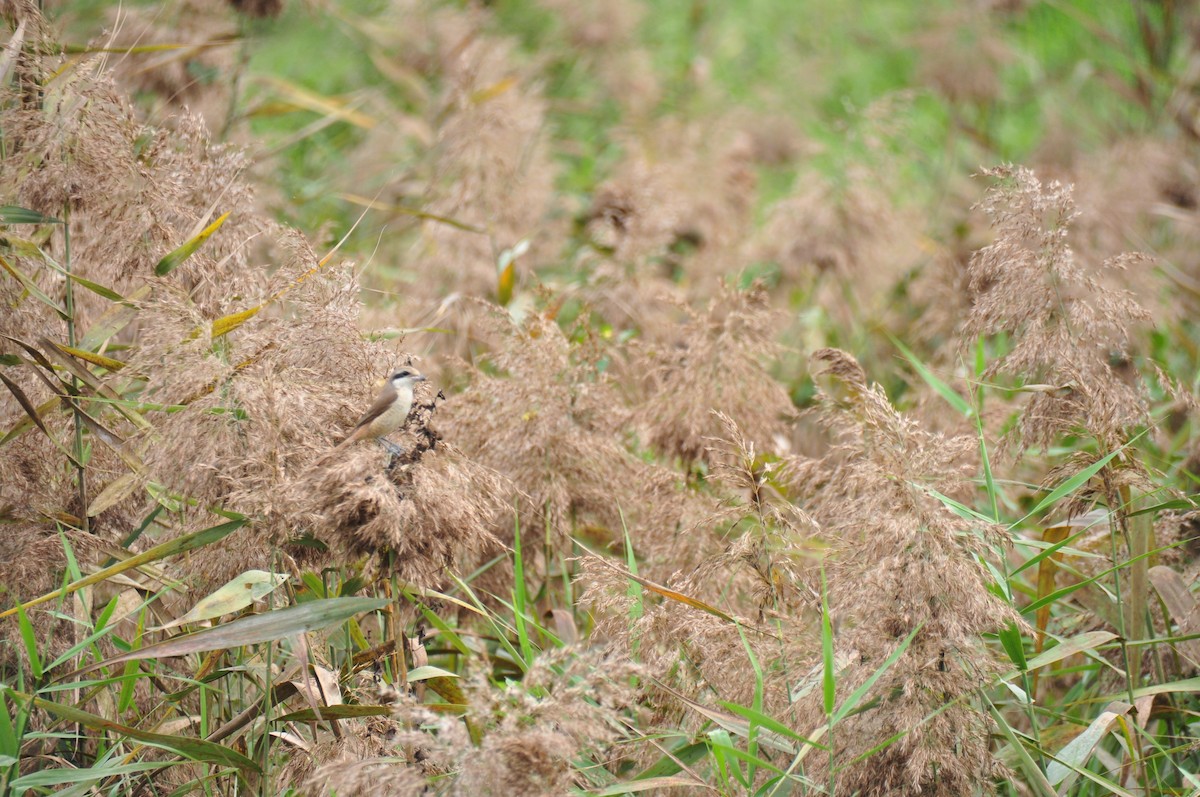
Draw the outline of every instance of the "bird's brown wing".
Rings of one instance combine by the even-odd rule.
[[[396,397],[396,392],[389,386],[382,390],[370,408],[363,414],[354,427],[356,429],[366,426],[390,408],[395,401]]]
[[[364,413],[350,432],[340,445],[348,443],[355,439],[355,433],[368,425],[387,410],[395,401],[395,392],[390,385],[382,390],[370,408]]]

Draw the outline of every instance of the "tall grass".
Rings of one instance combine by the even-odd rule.
[[[0,624],[0,792],[19,794],[964,794],[1113,795],[1195,793],[1196,525],[1196,216],[1200,191],[1191,108],[1195,13],[1171,3],[870,4],[852,13],[832,0],[801,7],[539,0],[478,5],[401,0],[386,3],[65,5],[49,20],[30,2],[8,4],[0,73]],[[415,361],[430,377],[393,442],[333,448],[388,372]]]

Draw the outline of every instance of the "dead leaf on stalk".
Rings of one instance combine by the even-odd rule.
[[[186,614],[168,623],[146,630],[153,631],[161,631],[187,624],[199,622],[238,612],[267,596],[289,579],[286,574],[273,573],[261,570],[249,570],[235,577],[212,593],[198,601]]]
[[[18,385],[1,373],[0,379],[16,399],[28,417],[31,424],[36,425],[46,436],[75,467],[82,469],[82,465],[49,431],[41,419],[38,408],[35,407]],[[19,425],[10,431],[0,443],[6,442],[19,434]]]

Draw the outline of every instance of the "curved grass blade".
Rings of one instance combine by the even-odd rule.
[[[246,524],[248,520],[238,519],[171,540],[153,547],[146,551],[83,578],[77,580],[60,589],[23,603],[0,613],[0,619],[16,614],[19,608],[27,609],[34,606],[49,602],[73,593],[84,587],[104,581],[112,576],[154,561],[205,546],[222,539]]]
[[[905,345],[889,333],[888,337],[891,341],[927,384],[933,389],[952,407],[968,419],[974,415],[974,408],[967,401],[936,375],[908,349]]]
[[[8,787],[18,794],[24,789],[72,784],[87,784],[98,780],[160,769],[178,764],[178,761],[144,761],[126,764],[104,765],[80,768],[44,769],[23,776],[9,783]]]
[[[38,287],[34,281],[7,261],[4,257],[0,256],[0,266],[22,285],[29,294],[53,310],[64,320],[69,320],[70,316],[65,309]]]
[[[287,580],[287,575],[258,570],[249,570],[235,577],[212,593],[203,598],[184,615],[163,625],[147,629],[151,631],[161,631],[187,624],[199,622],[238,612],[270,594]]]
[[[14,397],[25,412],[31,424],[36,425],[70,462],[78,468],[82,469],[83,465],[51,434],[40,417],[39,408],[34,407],[32,403],[18,385],[13,382],[4,375],[0,373],[0,379]],[[24,431],[19,423],[1,440],[0,444],[6,443]],[[57,396],[53,403],[42,407],[48,409],[59,402]]]
[[[198,739],[149,732],[117,723],[73,707],[41,699],[1,685],[0,689],[16,699],[31,701],[34,706],[63,719],[92,729],[114,733],[135,739],[146,745],[168,750],[194,761],[206,761],[225,766],[232,766],[247,772],[257,773],[262,772],[257,763],[225,746]]]
[[[62,224],[61,220],[46,216],[36,211],[23,207],[11,205],[0,205],[0,223],[5,224]]]
[[[278,640],[340,623],[360,613],[380,610],[388,605],[389,601],[385,599],[350,597],[321,599],[282,609],[242,618],[233,622],[158,643],[92,664],[65,677],[86,673],[94,669],[147,658],[163,658],[240,647]]]

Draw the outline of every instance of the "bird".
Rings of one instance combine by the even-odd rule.
[[[371,407],[363,414],[349,434],[335,448],[340,449],[362,439],[379,439],[401,427],[408,417],[413,401],[413,390],[415,383],[428,379],[413,367],[403,367],[394,373],[380,392]]]

